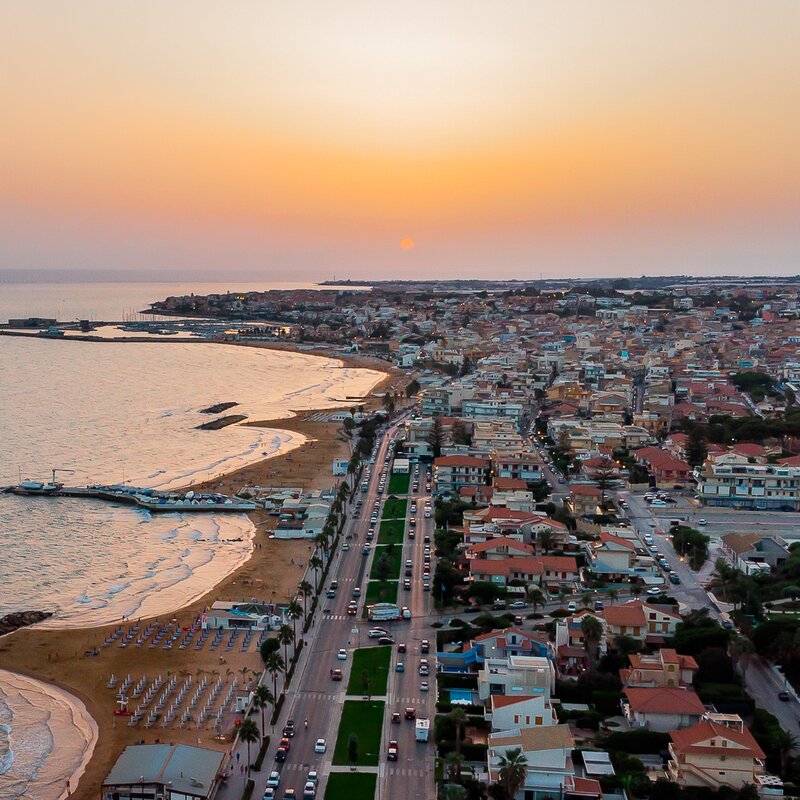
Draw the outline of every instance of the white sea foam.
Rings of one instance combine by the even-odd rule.
[[[97,726],[82,703],[75,697],[54,686],[5,670],[0,670],[0,799],[5,800],[60,800],[68,795],[67,780],[73,790],[90,757],[97,739]]]
[[[0,399],[0,442],[11,457],[0,461],[0,485],[26,477],[48,478],[52,466],[76,471],[56,476],[72,485],[127,480],[136,485],[175,487],[212,478],[301,445],[305,438],[289,431],[236,425],[213,431],[197,431],[196,426],[213,418],[198,411],[218,401],[238,401],[236,411],[254,420],[287,417],[295,410],[340,405],[339,397],[366,394],[383,373],[342,368],[339,362],[299,354],[207,344],[99,344],[0,338],[0,374],[4,377]],[[24,608],[55,611],[45,627],[79,627],[105,624],[122,618],[156,615],[172,611],[196,599],[247,559],[252,547],[253,527],[245,515],[154,515],[125,506],[66,498],[24,498],[0,495],[0,550],[5,558],[0,575],[0,614]]]

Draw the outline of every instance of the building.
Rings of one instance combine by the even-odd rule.
[[[769,794],[782,795],[782,785],[775,779],[771,782],[765,780],[764,763],[765,754],[738,716],[728,716],[709,714],[701,721],[687,728],[670,731],[669,758],[667,770],[669,780],[683,787],[705,787],[716,790],[724,786],[739,789],[749,784],[760,788],[772,785],[773,791]]]
[[[680,655],[672,648],[661,648],[653,654],[629,654],[630,668],[620,669],[620,677],[624,687],[653,688],[665,687],[670,688],[687,688],[693,684],[694,677],[699,668],[694,658],[690,656]]]
[[[492,695],[489,699],[488,707],[484,714],[486,720],[491,721],[492,732],[508,731],[514,729],[542,726],[549,726],[558,724],[557,716],[551,703],[541,695],[535,696],[508,696]]]
[[[551,697],[555,687],[555,668],[548,657],[510,655],[504,658],[486,658],[478,672],[478,695],[481,700],[486,701],[491,695],[512,696],[544,696],[547,700]]]
[[[762,572],[769,573],[776,570],[789,556],[789,551],[785,541],[777,537],[768,537],[757,534],[741,533],[730,533],[722,536],[720,540],[722,551],[735,567],[747,575],[757,574]]]
[[[661,644],[665,638],[673,636],[678,625],[681,621],[680,615],[661,606],[652,605],[640,600],[635,600],[623,604],[606,606],[601,615],[605,621],[607,634],[612,640],[618,636],[629,636],[643,643]]]
[[[706,710],[698,696],[693,690],[677,688],[636,688],[630,687],[623,690],[625,699],[622,704],[623,712],[631,727],[641,727],[660,732],[667,732],[682,728],[690,727],[700,721]]]
[[[221,768],[225,753],[213,750],[185,745],[156,744],[128,745],[117,760],[102,785],[102,800],[208,800],[216,792]]]
[[[763,510],[772,509],[800,511],[800,466],[774,464],[752,463],[750,458],[730,451],[714,457],[710,457],[696,473],[698,484],[697,491],[703,505]]]
[[[215,601],[209,611],[201,613],[201,625],[203,629],[216,630],[228,630],[239,629],[260,631],[271,629],[276,630],[283,624],[288,622],[285,606],[277,606],[271,603],[257,602],[243,602]]]
[[[454,455],[438,457],[434,461],[434,475],[437,492],[445,492],[458,493],[463,486],[477,486],[489,484],[490,470],[490,463],[488,459],[471,456]]]
[[[546,800],[546,798],[599,800],[603,796],[599,781],[577,777],[572,759],[572,753],[575,743],[567,724],[515,728],[501,733],[490,734],[488,741],[488,766],[490,781],[497,782],[499,778],[500,758],[507,755],[509,751],[520,749],[526,761],[526,775],[524,784],[516,794],[514,800]]]

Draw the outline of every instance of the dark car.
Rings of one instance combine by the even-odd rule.
[[[390,645],[394,644],[394,640],[391,637],[385,636],[378,638],[378,644],[381,645]]]
[[[414,707],[406,707],[404,712],[405,720],[414,720],[416,717],[416,711]]]
[[[670,582],[675,585],[677,585],[681,583],[681,579],[680,578],[676,573],[672,572],[668,575]]]
[[[391,718],[391,722],[394,723],[400,723],[401,719],[401,717],[400,712],[392,712]]]
[[[791,699],[791,696],[789,692],[784,690],[785,691],[780,691],[778,694],[778,699],[782,701],[787,702]]]
[[[401,643],[399,644],[398,645],[398,653],[406,653],[407,649],[406,644],[402,643]]]
[[[275,761],[280,762],[285,762],[288,754],[288,750],[280,746],[276,752]]]
[[[293,719],[288,719],[283,729],[283,737],[293,737],[295,734],[295,723]]]
[[[429,644],[428,640],[422,640],[421,645],[421,653],[424,654],[428,654],[429,652]]]

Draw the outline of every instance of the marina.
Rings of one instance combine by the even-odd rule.
[[[64,497],[98,499],[116,503],[131,504],[152,512],[168,513],[181,512],[234,512],[238,513],[252,511],[259,507],[256,503],[236,496],[232,497],[217,493],[201,493],[190,491],[184,493],[161,491],[153,489],[118,484],[110,485],[97,484],[84,487],[68,487],[53,480],[48,482],[24,480],[15,485],[0,487],[0,493],[40,497]]]

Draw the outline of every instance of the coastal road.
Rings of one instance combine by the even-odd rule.
[[[412,620],[394,624],[393,635],[397,643],[404,643],[408,651],[400,655],[394,647],[387,700],[377,800],[404,800],[408,798],[425,798],[434,796],[434,765],[433,722],[435,714],[436,686],[436,631],[430,624],[438,618],[431,616],[432,597],[430,592],[423,591],[424,551],[427,546],[431,548],[430,575],[434,574],[434,520],[424,518],[425,500],[433,502],[429,494],[409,494],[409,510],[413,499],[416,503],[416,528],[415,539],[405,538],[404,558],[413,560],[412,591],[404,591],[401,584],[399,603],[410,606]],[[405,721],[403,712],[406,707],[414,707],[418,717],[431,720],[430,740],[427,744],[416,742],[414,721]],[[388,762],[387,749],[389,740],[398,741],[398,761]],[[420,661],[423,657],[427,659],[430,673],[426,678],[419,675]],[[391,724],[392,711],[401,711],[401,724]],[[430,644],[429,655],[421,654],[421,643],[426,638]],[[401,674],[393,670],[398,660],[403,663],[405,670]],[[420,489],[425,489],[425,470],[420,471]],[[429,691],[421,691],[421,681],[428,681]],[[430,537],[430,545],[424,542],[426,536]]]
[[[252,798],[262,798],[270,771],[275,770],[281,773],[278,797],[288,788],[294,788],[300,798],[309,770],[316,770],[319,775],[318,797],[323,798],[329,772],[352,660],[353,649],[368,642],[366,634],[367,624],[360,614],[366,591],[366,572],[372,557],[364,558],[362,551],[373,505],[377,497],[377,481],[390,439],[397,432],[394,424],[378,441],[377,458],[370,475],[368,492],[356,495],[364,503],[360,515],[353,519],[351,508],[343,533],[354,537],[341,541],[350,543],[350,550],[337,549],[327,582],[337,579],[339,586],[334,599],[327,599],[323,590],[313,624],[305,638],[306,645],[299,661],[297,671],[284,703],[284,709],[271,734],[271,740],[261,771],[251,773],[256,785]],[[294,719],[296,734],[292,739],[287,761],[281,764],[274,761],[285,720]],[[346,611],[356,585],[362,588],[358,617],[348,616]],[[239,800],[241,788],[237,794],[233,785],[218,793],[219,800]],[[325,754],[314,753],[317,738],[325,738],[327,746]],[[336,682],[331,679],[331,669],[340,668],[344,673],[344,681]],[[346,661],[337,660],[337,651],[343,647],[349,653]],[[308,719],[308,729],[303,723]],[[268,676],[266,685],[271,686]]]

